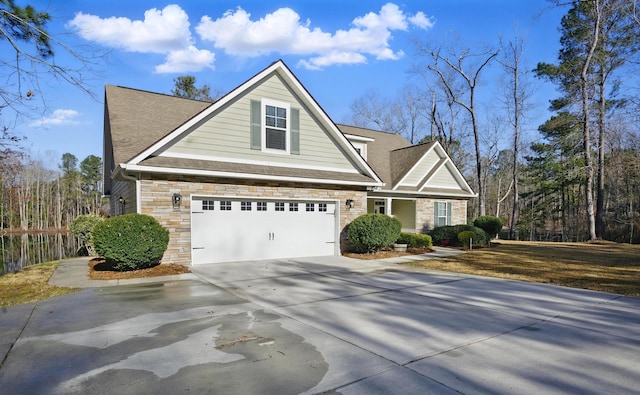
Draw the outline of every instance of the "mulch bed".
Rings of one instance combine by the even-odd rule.
[[[161,264],[148,268],[137,270],[120,272],[115,270],[112,266],[106,263],[104,259],[100,258],[94,258],[89,263],[89,278],[93,280],[102,280],[125,279],[152,277],[156,277],[181,274],[190,273],[190,269],[188,266],[176,264]]]
[[[397,252],[390,249],[383,249],[375,253],[363,253],[347,252],[343,253],[343,256],[359,259],[368,260],[382,259],[395,257],[415,255],[425,254],[435,251],[429,248],[408,248],[406,252]]]

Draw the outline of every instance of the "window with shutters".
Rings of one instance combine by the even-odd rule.
[[[300,147],[299,135],[300,137],[299,124],[300,109],[292,109],[289,103],[266,99],[260,101],[251,101],[251,149],[261,150],[265,152],[280,154],[299,154]]]
[[[262,137],[263,145],[263,150],[268,151],[280,151],[283,153],[289,153],[289,137],[290,123],[289,118],[290,108],[287,103],[282,103],[269,100],[263,100],[263,115],[262,119],[263,123],[263,133]]]
[[[451,225],[451,202],[439,201],[435,201],[435,227]]]

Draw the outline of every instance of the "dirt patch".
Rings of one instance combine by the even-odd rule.
[[[99,280],[130,279],[134,278],[157,277],[190,273],[189,267],[177,264],[161,264],[148,268],[137,270],[121,272],[116,270],[110,265],[106,263],[104,259],[100,258],[94,258],[89,263],[89,278],[93,280]]]
[[[426,254],[435,251],[429,248],[408,248],[406,252],[398,252],[391,249],[383,249],[375,253],[359,253],[349,252],[343,253],[343,256],[359,259],[366,260],[370,260],[390,258],[396,257]]]

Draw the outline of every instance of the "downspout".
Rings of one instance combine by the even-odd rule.
[[[141,204],[140,191],[141,193],[140,183],[139,179],[136,176],[127,174],[123,169],[120,173],[122,177],[128,180],[133,181],[135,182],[135,186],[136,206],[136,213],[140,214],[141,212]]]

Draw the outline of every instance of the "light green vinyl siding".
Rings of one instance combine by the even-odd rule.
[[[414,167],[400,185],[404,186],[417,186],[432,169],[441,158],[432,150],[424,157],[421,160],[415,168]]]
[[[317,124],[305,107],[299,104],[296,98],[278,76],[272,75],[263,81],[245,95],[241,96],[237,101],[222,109],[205,123],[165,151],[173,155],[189,155],[201,157],[210,157],[212,161],[228,159],[240,161],[262,161],[278,165],[324,167],[339,170],[352,170],[353,166],[342,151],[333,141],[327,132]],[[251,149],[250,135],[251,127],[250,110],[251,100],[260,101],[264,98],[289,103],[292,110],[299,109],[299,155],[285,155],[277,153],[269,153]]]
[[[454,188],[463,189],[462,185],[459,184],[457,180],[454,176],[451,168],[452,164],[448,163],[446,165],[441,167],[428,181],[425,186],[433,187],[448,188]]]
[[[396,217],[402,223],[402,232],[416,233],[415,225],[416,227],[416,214],[415,201],[409,200],[403,200],[393,199],[392,202],[392,215]]]

